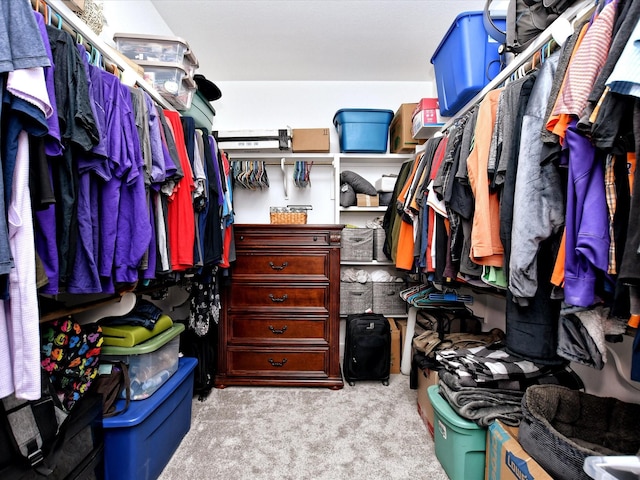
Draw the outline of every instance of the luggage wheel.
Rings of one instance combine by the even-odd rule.
[[[348,381],[348,384],[351,386],[355,386],[355,382],[353,381]]]
[[[389,386],[389,380],[387,379],[388,380],[383,380],[382,383],[384,386]]]

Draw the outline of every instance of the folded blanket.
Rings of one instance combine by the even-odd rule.
[[[522,417],[521,402],[524,392],[509,390],[501,390],[476,387],[460,387],[456,389],[451,388],[451,384],[456,385],[455,374],[441,370],[439,385],[441,394],[460,416],[473,422],[482,427],[487,427],[497,418],[507,425],[518,426]]]
[[[461,377],[470,377],[478,383],[499,380],[530,378],[536,377],[548,373],[552,368],[548,366],[539,365],[512,355],[503,348],[474,347],[466,349],[454,350],[444,350],[436,353],[436,358],[447,370],[454,371]]]

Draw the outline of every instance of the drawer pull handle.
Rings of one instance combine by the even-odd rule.
[[[273,270],[277,270],[279,271],[284,269],[288,264],[288,262],[283,262],[283,264],[279,266],[277,266],[272,262],[270,260],[269,265]]]
[[[287,360],[286,358],[283,358],[281,362],[274,361],[274,360],[270,358],[268,361],[273,367],[283,367]]]
[[[271,302],[283,302],[289,297],[287,296],[289,295],[285,294],[281,297],[276,297],[272,294],[269,294],[269,298],[273,301]]]
[[[283,334],[287,329],[287,325],[284,325],[281,329],[277,329],[275,328],[271,325],[268,326],[270,327],[268,327],[271,332],[275,334]]]

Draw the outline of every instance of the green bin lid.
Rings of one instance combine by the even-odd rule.
[[[172,327],[157,335],[133,347],[107,346],[102,346],[100,355],[136,355],[154,352],[181,334],[186,329],[183,323],[174,323]]]

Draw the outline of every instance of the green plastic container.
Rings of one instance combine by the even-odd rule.
[[[459,416],[439,393],[439,388],[436,384],[427,388],[428,395],[434,410],[434,439],[436,456],[447,474],[451,480],[484,480],[485,470],[486,429]]]
[[[194,118],[196,127],[206,129],[211,132],[213,124],[213,118],[216,112],[214,108],[209,101],[208,102],[198,89],[195,94],[192,100],[191,107],[186,111],[182,113],[185,116],[189,116]]]
[[[180,334],[186,329],[183,323],[174,323],[172,327],[145,341],[133,347],[109,346],[102,346],[100,356],[101,369],[111,363],[120,361],[128,365],[131,388],[131,400],[141,400],[150,396],[178,370]],[[123,392],[120,397],[125,397]]]

